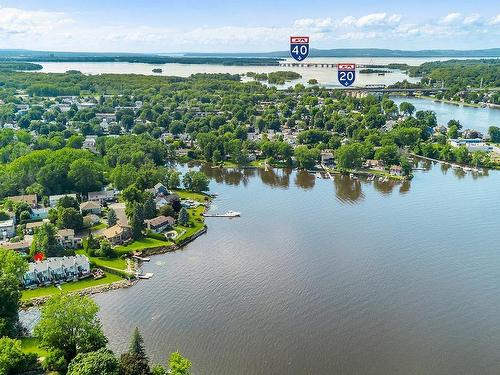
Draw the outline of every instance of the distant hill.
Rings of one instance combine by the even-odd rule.
[[[404,50],[398,50],[371,48],[347,49],[319,49],[311,48],[309,57],[500,57],[500,48],[496,48],[475,50],[418,50],[414,51]],[[185,53],[184,56],[215,56],[222,57],[226,56],[239,57],[289,57],[289,51],[273,51],[275,52],[252,53]]]

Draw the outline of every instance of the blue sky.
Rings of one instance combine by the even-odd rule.
[[[305,0],[274,1],[252,0],[196,1],[192,0],[174,1],[143,0],[127,1],[94,0],[76,1],[48,0],[44,1],[25,0],[21,1],[1,1],[0,6],[0,48],[17,48],[75,51],[179,52],[191,51],[210,52],[240,52],[288,50],[288,36],[295,34],[310,35],[312,48],[360,48],[427,49],[440,48],[467,49],[500,47],[500,2],[491,0],[377,1],[333,1]]]

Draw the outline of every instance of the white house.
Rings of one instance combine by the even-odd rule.
[[[16,232],[15,231],[15,224],[13,219],[7,219],[9,220],[0,221],[0,238],[4,240],[10,238],[14,237]]]
[[[73,197],[74,199],[78,199],[77,198],[76,194],[62,194],[60,195],[55,195],[49,196],[49,203],[50,207],[55,207],[60,199],[66,196]]]
[[[41,262],[29,263],[28,270],[23,276],[22,280],[25,287],[28,287],[36,285],[44,285],[56,282],[71,281],[86,277],[90,274],[90,264],[88,258],[83,255],[75,255],[77,256],[63,257],[59,257],[49,258]]]
[[[476,138],[472,139],[451,139],[450,142],[451,146],[456,147],[465,146],[468,150],[470,152],[482,151],[489,152],[493,150],[493,147],[488,145],[480,138]]]

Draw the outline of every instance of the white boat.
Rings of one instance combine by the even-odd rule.
[[[224,216],[231,217],[238,217],[242,215],[238,212],[234,211],[229,210],[231,211],[227,211],[224,215]]]

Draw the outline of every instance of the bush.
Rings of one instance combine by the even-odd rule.
[[[64,353],[62,351],[55,349],[57,350],[50,351],[43,361],[42,366],[45,371],[53,371],[66,372],[68,364],[64,357]]]
[[[165,241],[166,239],[165,235],[160,233],[160,234],[155,233],[149,230],[148,229],[147,236],[147,237],[162,241]]]

